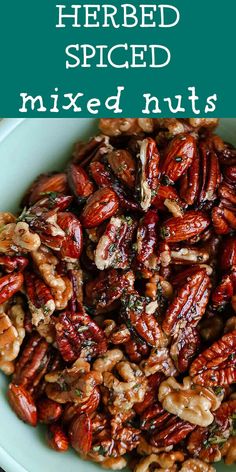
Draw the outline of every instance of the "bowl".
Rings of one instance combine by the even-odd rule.
[[[73,143],[80,139],[87,138],[95,133],[97,125],[96,120],[79,118],[67,119],[47,119],[29,119],[21,120],[9,119],[0,122],[0,149],[1,163],[0,186],[0,211],[13,211],[17,209],[19,202],[27,187],[39,173],[62,168],[71,153]],[[95,464],[81,460],[72,449],[64,454],[57,453],[47,447],[44,437],[45,431],[43,427],[32,428],[19,420],[12,411],[6,399],[6,394],[8,379],[0,373],[0,466],[7,472],[46,472],[53,470],[60,472],[95,472],[102,469]],[[219,132],[227,141],[236,144],[236,118],[234,119],[222,119]],[[222,464],[216,464],[215,469],[219,472],[236,470],[234,466],[229,467]]]

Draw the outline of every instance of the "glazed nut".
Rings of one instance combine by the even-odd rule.
[[[47,433],[47,441],[49,446],[53,449],[58,452],[65,452],[67,451],[69,446],[69,442],[67,437],[61,426],[58,424],[51,424],[53,425],[49,425]]]
[[[93,370],[103,373],[106,372],[111,372],[115,365],[122,360],[124,356],[122,351],[118,349],[115,349],[108,351],[104,354],[102,358],[97,358],[93,364]]]
[[[115,214],[117,210],[119,205],[119,201],[117,196],[114,191],[108,188],[104,188],[96,191],[88,200],[84,208],[80,218],[82,223],[85,228],[90,228],[95,227],[102,223],[104,220],[108,219]]]
[[[0,225],[1,229],[4,225],[6,225],[10,223],[15,223],[16,219],[16,218],[12,213],[6,212],[0,212]]]
[[[7,375],[11,375],[14,371],[14,362],[18,355],[20,350],[20,348],[25,336],[24,321],[25,315],[21,298],[19,296],[15,303],[7,309],[8,315],[5,313],[0,313],[0,369]]]
[[[198,459],[187,459],[182,465],[180,472],[215,472],[215,469],[210,465]]]
[[[10,383],[8,391],[8,399],[11,406],[14,411],[19,418],[23,421],[27,423],[32,426],[36,426],[37,422],[37,410],[33,399],[29,393],[25,390],[23,386],[19,386],[13,383]]]
[[[162,238],[168,242],[173,243],[187,240],[200,234],[208,227],[210,223],[210,219],[207,215],[200,211],[188,211],[181,217],[174,217],[169,219],[165,223],[161,228],[161,234]]]
[[[46,398],[39,400],[37,404],[38,416],[39,422],[46,424],[50,424],[56,422],[60,417],[62,413],[62,409],[61,405],[54,401]]]
[[[204,387],[193,386],[190,376],[183,379],[183,385],[179,384],[175,379],[170,377],[170,378],[161,383],[159,390],[158,398],[165,410],[173,414],[190,423],[205,427],[210,425],[214,419],[212,412],[220,406],[220,400],[213,392],[213,391]]]
[[[38,249],[41,243],[39,235],[35,233],[30,232],[28,224],[23,222],[18,222],[15,227],[13,236],[12,240],[15,245],[25,251],[30,252],[34,251]]]
[[[190,368],[190,374],[193,378],[193,382],[199,385],[210,386],[226,386],[235,382],[236,376],[235,362],[236,362],[235,352],[236,338],[236,331],[235,330],[225,334],[223,337],[214,343],[209,348],[204,351],[195,359]]]
[[[175,464],[180,462],[180,463],[184,461],[184,454],[181,452],[177,451],[175,452],[163,453],[156,455],[158,454],[152,454],[147,457],[142,458],[133,471],[138,472],[147,472],[150,470],[152,470],[152,466],[155,466],[155,471],[161,471],[166,470],[177,471],[177,464]],[[158,468],[156,467],[159,466]]]

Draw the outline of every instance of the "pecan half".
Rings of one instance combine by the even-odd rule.
[[[155,141],[150,138],[147,138],[140,142],[140,152],[138,155],[139,160],[138,164],[139,166],[138,171],[139,181],[138,185],[140,194],[140,200],[141,208],[145,211],[147,211],[151,204],[154,198],[157,191],[159,179],[159,154],[156,145]]]
[[[28,340],[23,349],[16,363],[15,370],[13,377],[14,384],[22,386],[29,392],[34,393],[34,391],[37,387],[45,374],[50,361],[50,351],[48,343],[42,338],[37,334],[34,333]]]
[[[105,232],[99,240],[95,252],[95,256],[94,260],[96,265],[99,270],[103,270],[112,267],[118,269],[126,269],[130,267],[131,253],[131,244],[134,232],[136,226],[134,221],[129,217],[121,216],[123,217],[112,217],[106,228]]]
[[[170,183],[176,182],[181,176],[187,170],[191,164],[195,156],[196,152],[196,140],[192,135],[188,134],[179,135],[172,139],[167,149],[161,165],[162,181]]]
[[[111,311],[116,307],[115,303],[119,300],[123,293],[124,289],[132,289],[134,282],[134,275],[132,271],[124,272],[126,273],[121,274],[114,269],[110,269],[112,270],[102,272],[97,278],[88,282],[85,287],[86,296],[87,302],[89,306],[96,307],[96,313],[106,312]]]
[[[157,243],[157,230],[158,216],[156,211],[152,210],[148,210],[144,217],[140,222],[137,232],[137,262],[143,263],[152,255],[156,247]]]
[[[57,346],[64,360],[68,362],[75,361],[80,356],[90,358],[100,355],[106,352],[107,348],[107,341],[103,332],[93,320],[85,313],[77,313],[63,312],[55,320],[56,340]]]
[[[208,227],[210,223],[210,219],[207,215],[200,211],[188,211],[181,217],[174,217],[167,220],[161,228],[161,234],[162,238],[171,243],[185,241],[200,234]]]
[[[135,292],[123,295],[122,300],[122,310],[121,314],[124,321],[129,329],[134,332],[151,346],[158,346],[163,343],[164,335],[153,313],[155,312],[156,308],[156,302],[152,302],[151,301],[150,305],[145,297],[140,297],[138,293]],[[153,304],[153,308],[151,305]]]
[[[180,418],[169,413],[163,409],[160,403],[156,402],[147,409],[141,416],[141,429],[151,434],[150,439],[150,443],[154,446],[158,448],[168,447],[177,444],[183,440],[190,432],[194,430],[196,426],[180,419]]]
[[[20,290],[23,284],[23,280],[24,280],[23,276],[21,272],[14,272],[12,273],[4,276],[0,278],[0,304],[2,304],[8,300],[16,293]]]
[[[235,354],[236,340],[236,330],[224,335],[221,339],[217,341],[210,347],[204,351],[195,359],[190,368],[190,374],[193,378],[193,382],[196,384],[208,386],[226,386],[235,382],[236,376],[236,358]]]

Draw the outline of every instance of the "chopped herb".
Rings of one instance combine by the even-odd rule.
[[[42,308],[43,312],[45,315],[49,314],[51,310],[50,309],[47,305],[43,305]]]
[[[83,396],[83,392],[79,389],[76,389],[75,392],[76,395],[80,398],[84,397]]]
[[[220,386],[219,386],[214,389],[214,393],[218,396],[221,396],[224,392],[224,388]]]
[[[168,238],[170,235],[170,233],[165,226],[162,226],[160,229],[160,234],[163,239]]]
[[[107,451],[106,450],[103,446],[99,445],[97,446],[93,446],[93,448],[92,448],[94,452],[98,452],[100,454],[98,455],[103,455],[103,456],[105,455]]]
[[[227,439],[225,438],[224,438],[217,436],[213,436],[215,437],[210,437],[208,440],[209,444],[213,445],[215,444],[219,444],[217,445],[223,444],[225,443]]]
[[[79,332],[77,333],[83,333],[83,332],[88,330],[90,328],[87,326],[80,326],[77,331]]]
[[[55,200],[58,195],[58,193],[56,192],[50,191],[52,192],[48,191],[46,192],[41,192],[40,195],[43,196],[48,196],[50,199]]]
[[[168,176],[167,177],[166,175],[162,177],[161,183],[165,186],[167,186],[172,185],[172,181],[170,180]]]

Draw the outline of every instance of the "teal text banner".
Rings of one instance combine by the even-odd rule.
[[[236,117],[235,47],[236,43],[235,36],[236,0],[168,0],[161,2],[150,0],[141,2],[112,0],[102,3],[95,0],[83,2],[76,0],[0,0],[0,47],[1,63],[0,96],[0,117],[120,117],[124,116],[165,117],[205,116]]]

